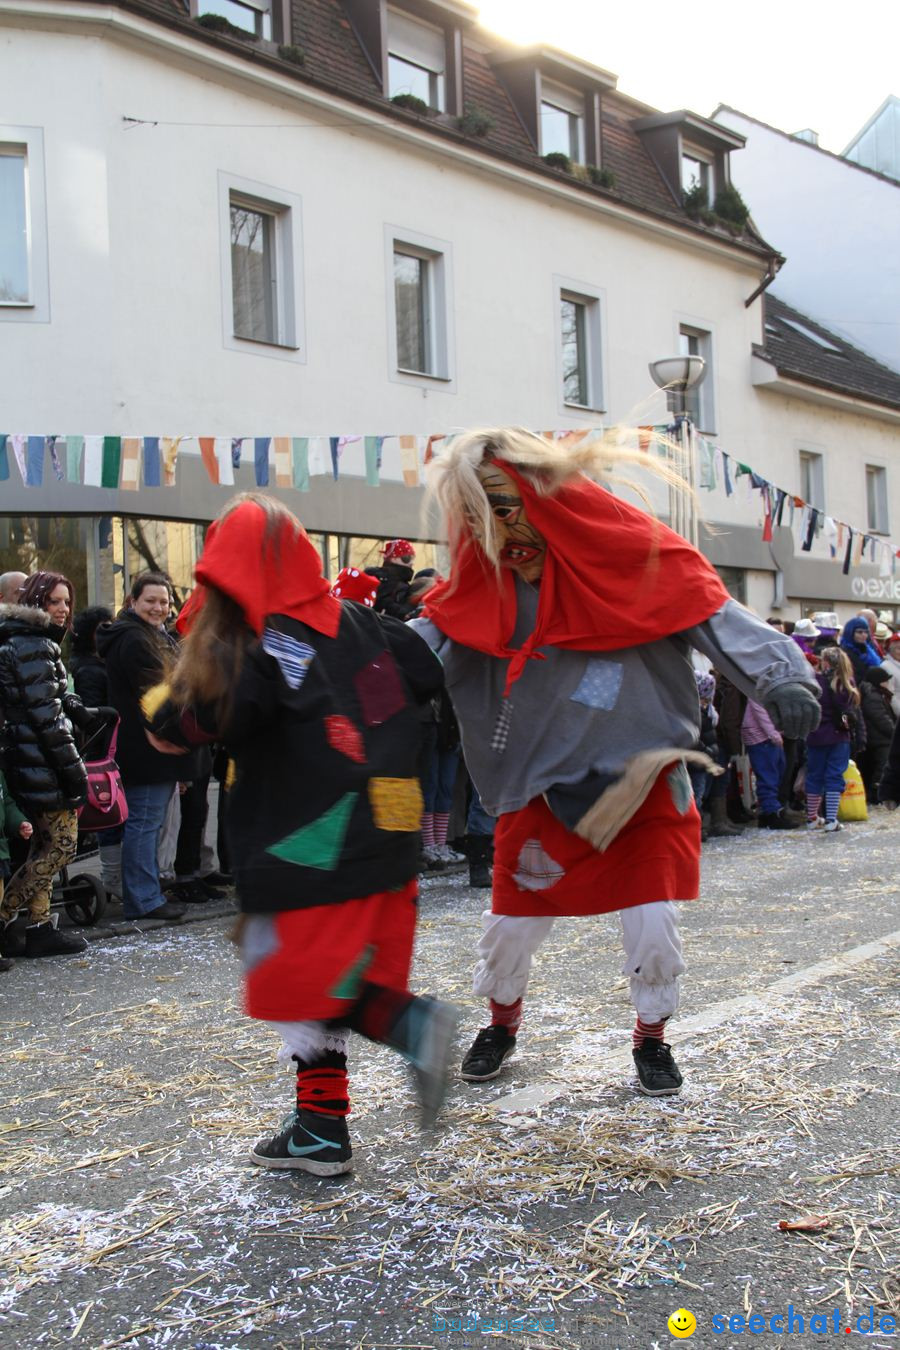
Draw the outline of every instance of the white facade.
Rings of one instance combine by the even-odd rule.
[[[594,195],[349,102],[114,6],[0,0],[5,104],[19,119],[2,133],[13,141],[23,127],[41,130],[45,191],[34,202],[47,248],[46,309],[0,310],[0,367],[4,372],[3,421],[7,430],[117,435],[316,436],[402,432],[424,436],[471,426],[515,423],[543,429],[665,421],[663,396],[653,392],[647,363],[678,351],[681,328],[704,332],[712,355],[706,432],[724,449],[789,491],[799,491],[799,450],[821,445],[829,500],[843,519],[866,522],[866,463],[889,466],[890,524],[900,537],[900,475],[893,468],[900,414],[836,395],[818,403],[808,390],[753,385],[751,347],[763,339],[760,300],[744,305],[761,280],[762,260],[745,249]],[[250,342],[233,334],[228,221],[229,195],[279,211],[281,342]],[[30,490],[0,482],[0,514],[34,510],[210,519],[228,495],[195,475],[190,501],[178,489],[119,492],[52,483]],[[311,530],[419,537],[419,492],[332,481],[326,475],[289,500]],[[399,372],[394,331],[393,249],[397,241],[437,267],[440,332],[433,375]],[[740,487],[733,498],[702,494],[706,517],[722,526],[712,556],[748,574],[749,601],[767,615],[773,590],[768,547],[759,548],[759,501]],[[595,304],[592,405],[582,412],[563,402],[560,299],[570,294]],[[854,613],[850,579],[829,563],[827,584],[794,582],[788,597],[826,599]],[[734,157],[734,177],[757,213],[756,189],[743,181],[742,151]],[[790,246],[761,214],[758,221],[777,247]],[[878,180],[843,166],[880,190]]]
[[[725,106],[714,114],[715,120],[747,137],[745,148],[732,162],[733,177],[764,236],[772,241],[787,258],[772,288],[776,295],[897,371],[900,365],[900,185],[807,142],[779,131]]]

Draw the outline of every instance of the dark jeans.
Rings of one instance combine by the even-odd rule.
[[[189,784],[180,798],[181,816],[174,867],[176,878],[193,878],[199,874],[201,865],[201,850],[208,813],[208,793],[210,774]]]

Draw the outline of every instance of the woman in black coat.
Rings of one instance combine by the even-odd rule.
[[[34,957],[83,951],[85,940],[59,933],[49,918],[54,875],[75,856],[77,844],[77,808],[85,802],[87,775],[73,737],[73,725],[85,729],[96,724],[100,709],[87,709],[77,696],[69,693],[59,645],[67,632],[74,596],[71,583],[61,574],[40,571],[28,579],[19,604],[0,606],[0,708],[3,714],[2,751],[10,793],[35,826],[29,860],[14,874],[0,907],[2,955]],[[30,914],[23,944],[16,940],[10,926],[21,908]]]
[[[890,705],[888,686],[891,675],[881,666],[873,666],[864,670],[859,686],[861,698],[861,712],[865,725],[866,737],[865,748],[855,756],[865,785],[867,800],[870,804],[877,803],[879,798],[879,784],[887,761],[896,722]]]

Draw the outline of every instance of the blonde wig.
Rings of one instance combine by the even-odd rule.
[[[836,646],[828,646],[819,653],[824,675],[831,675],[830,686],[834,692],[843,692],[849,695],[852,705],[857,708],[860,703],[860,695],[854,679],[852,664],[846,653]]]
[[[452,437],[428,467],[425,512],[436,503],[443,515],[453,556],[474,537],[495,572],[500,573],[499,546],[494,518],[477,471],[492,456],[512,466],[542,495],[551,496],[581,474],[603,485],[619,484],[635,492],[653,514],[646,492],[635,479],[616,473],[616,465],[623,464],[644,471],[691,496],[693,490],[672,465],[680,447],[663,436],[658,438],[665,455],[659,459],[627,443],[637,432],[618,428],[602,433],[574,433],[557,441],[520,427],[472,430]]]

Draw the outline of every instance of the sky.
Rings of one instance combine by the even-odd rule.
[[[753,0],[743,5],[717,0],[690,0],[689,4],[658,0],[619,0],[615,5],[599,0],[483,0],[479,5],[481,25],[513,41],[557,46],[617,75],[619,90],[665,112],[686,108],[707,117],[720,102],[789,133],[808,128],[818,131],[820,145],[839,154],[890,93],[900,95],[900,0],[857,0],[853,5],[829,0]]]

